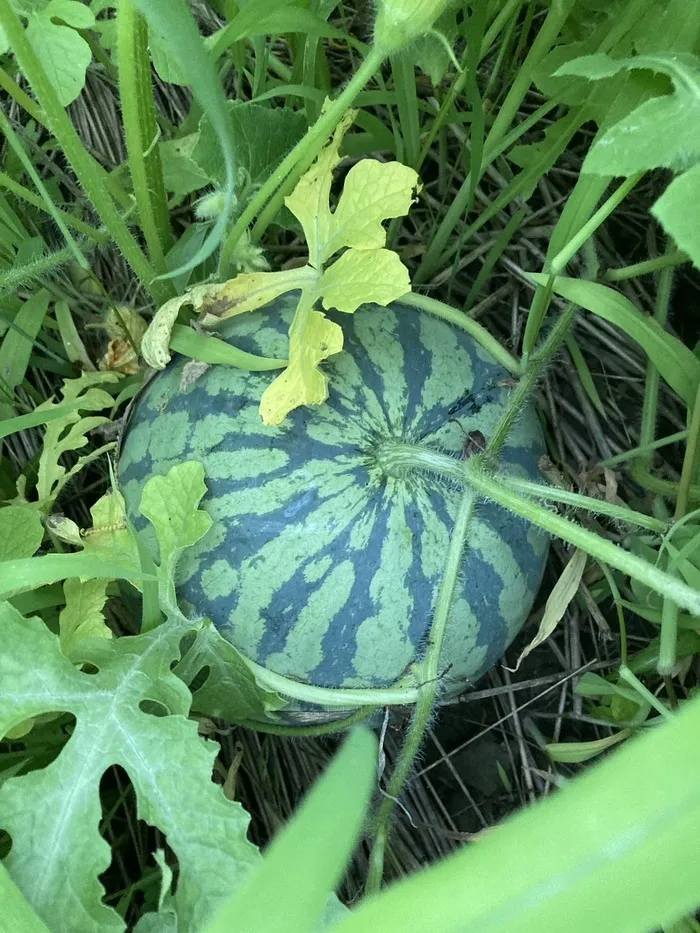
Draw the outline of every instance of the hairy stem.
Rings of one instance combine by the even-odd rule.
[[[129,167],[140,221],[150,257],[156,271],[160,274],[166,273],[165,255],[172,245],[167,202],[158,147],[153,144],[158,132],[151,83],[151,68],[148,50],[148,28],[145,20],[136,10],[131,0],[121,0],[118,8],[117,25],[117,55],[120,96]],[[171,293],[175,294],[174,283],[168,282]]]
[[[54,88],[47,76],[39,59],[28,41],[19,18],[9,0],[0,0],[0,20],[19,64],[30,83],[44,113],[46,122],[105,226],[138,278],[157,303],[163,304],[171,292],[163,281],[154,281],[155,273],[116,207],[104,184],[103,175],[93,157],[88,153],[78,135],[66,111],[61,105]]]
[[[253,233],[253,240],[257,242],[282,205],[284,198],[293,188],[298,180],[313,161],[356,97],[382,63],[383,55],[371,48],[367,57],[342,92],[283,160],[251,200],[230,231],[222,248],[219,266],[219,275],[227,275],[236,246],[251,222],[258,217]]]

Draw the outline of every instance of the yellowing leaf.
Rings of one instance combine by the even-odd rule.
[[[350,249],[324,272],[319,287],[325,309],[335,308],[346,313],[354,313],[360,305],[372,302],[385,306],[410,291],[410,280],[408,271],[395,252],[386,249],[368,250]]]
[[[290,330],[289,366],[264,392],[261,400],[260,409],[263,422],[267,425],[280,425],[289,412],[301,405],[320,404],[327,398],[328,377],[318,369],[318,364],[329,356],[340,351],[343,345],[343,335],[340,327],[326,318],[321,312],[300,308]]]
[[[552,634],[563,617],[568,605],[577,593],[586,564],[587,558],[586,552],[577,549],[567,564],[548,597],[538,631],[531,643],[522,651],[513,670],[517,671],[524,658]]]
[[[339,151],[345,133],[354,120],[357,111],[349,110],[338,125],[330,142],[320,153],[315,162],[298,183],[291,195],[285,198],[285,204],[301,223],[307,242],[311,266],[320,270],[324,260],[330,254],[324,254],[324,247],[329,241],[333,227],[333,216],[330,210],[329,201],[334,168],[341,162]]]
[[[156,313],[141,342],[141,353],[147,364],[155,369],[165,369],[171,357],[170,344],[176,322],[181,308],[190,305],[202,315],[201,322],[204,326],[213,326],[220,320],[257,309],[289,291],[300,288],[314,278],[314,272],[307,267],[276,272],[246,273],[220,284],[207,284],[195,286],[184,295],[169,300]]]
[[[69,659],[81,640],[92,637],[112,639],[112,632],[105,623],[103,609],[107,599],[106,589],[109,581],[96,579],[83,581],[76,579],[67,579],[64,584],[64,592],[66,599],[66,604],[59,616],[59,640],[61,651]]]
[[[382,225],[382,221],[407,214],[414,199],[414,192],[418,183],[418,175],[414,170],[398,162],[384,163],[369,159],[355,163],[348,173],[338,205],[332,216],[331,237],[324,250],[324,259],[328,258],[340,248],[346,246],[364,250],[376,249],[386,246],[386,231]]]

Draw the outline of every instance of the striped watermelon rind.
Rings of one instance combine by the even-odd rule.
[[[145,482],[187,459],[203,463],[208,491],[202,505],[215,521],[210,532],[183,556],[177,576],[178,596],[192,612],[210,617],[222,635],[255,664],[300,686],[292,692],[304,695],[303,683],[337,692],[340,687],[379,690],[401,682],[424,650],[460,491],[457,486],[427,473],[388,478],[378,466],[375,450],[386,441],[417,443],[460,458],[468,434],[477,430],[489,439],[508,404],[508,374],[465,332],[429,314],[403,305],[363,307],[352,316],[336,315],[344,331],[345,349],[327,362],[331,396],[323,405],[295,410],[280,427],[264,427],[258,412],[260,397],[274,375],[215,365],[190,385],[185,376],[186,359],[178,357],[149,383],[132,409],[121,443],[119,478],[130,518],[155,553],[158,545],[138,509]],[[443,657],[446,689],[453,693],[478,679],[500,657],[525,622],[540,584],[548,548],[548,536],[492,503],[478,504],[447,628]],[[229,342],[252,354],[284,358],[295,300],[287,295],[261,311],[228,320],[221,331]],[[532,406],[521,412],[501,456],[502,468],[522,477],[539,478],[538,459],[544,452],[542,432]],[[315,706],[324,706],[319,693],[314,688]]]

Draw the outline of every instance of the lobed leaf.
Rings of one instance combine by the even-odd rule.
[[[44,533],[42,522],[36,510],[29,506],[17,505],[8,505],[0,510],[0,562],[17,558],[28,558],[33,556],[40,547]]]
[[[65,581],[64,588],[66,604],[59,614],[59,642],[61,650],[65,656],[72,660],[77,647],[82,640],[94,637],[112,639],[112,632],[106,624],[103,611],[107,598],[108,579],[92,579],[82,580],[73,578]]]
[[[119,914],[101,902],[103,890],[97,876],[109,866],[111,851],[99,832],[101,816],[99,785],[105,769],[117,763],[127,771],[136,791],[139,817],[163,832],[178,859],[180,870],[177,892],[164,894],[163,907],[176,913],[179,933],[195,933],[259,860],[258,852],[246,837],[249,819],[238,803],[230,802],[210,780],[217,746],[199,739],[196,723],[187,719],[191,695],[169,667],[178,657],[183,627],[169,622],[147,634],[115,640],[97,674],[82,674],[60,651],[58,640],[38,619],[24,619],[7,603],[0,605],[0,641],[9,648],[0,654],[0,736],[27,718],[60,709],[76,716],[76,728],[57,759],[43,769],[8,779],[0,789],[0,826],[9,832],[13,846],[4,866],[35,911],[50,925],[53,933],[116,933],[126,928]],[[156,717],[142,711],[142,703],[155,700],[165,707],[168,715]]]
[[[354,313],[362,304],[373,303],[385,306],[409,292],[411,285],[408,271],[395,252],[387,249],[364,250],[351,248],[341,255],[339,259],[324,271],[318,287],[324,309],[334,308],[345,313]]]
[[[700,164],[697,164],[673,180],[652,207],[651,212],[673,238],[678,246],[688,254],[696,267],[700,268],[700,229],[693,211],[689,206],[700,203]]]

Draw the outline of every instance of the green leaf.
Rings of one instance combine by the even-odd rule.
[[[559,70],[561,74],[579,75],[594,80],[610,77],[623,70],[647,70],[668,75],[673,84],[675,93],[646,101],[613,125],[595,141],[584,162],[583,171],[604,175],[627,175],[658,167],[666,167],[678,171],[693,165],[700,157],[700,74],[697,57],[682,54],[656,53],[625,59],[613,59],[603,54],[587,56],[567,63]]]
[[[138,569],[86,553],[74,553],[72,554],[53,554],[36,557],[11,559],[0,562],[0,600],[8,599],[18,594],[31,591],[39,587],[72,577],[91,577],[103,579],[122,579],[138,581],[144,579],[145,575]]]
[[[75,409],[67,416],[49,423],[45,433],[38,471],[37,492],[39,503],[42,508],[52,503],[70,480],[88,463],[114,445],[107,445],[84,457],[80,457],[70,470],[59,461],[63,454],[83,448],[88,444],[87,432],[109,421],[108,417],[100,416],[81,417],[80,411],[100,411],[113,406],[113,398],[109,393],[97,386],[101,383],[116,383],[121,378],[119,374],[107,372],[89,372],[76,379],[64,381],[62,392],[64,403],[75,403]],[[51,410],[54,402],[48,401],[37,407],[37,411]]]
[[[632,734],[630,729],[625,729],[600,739],[582,742],[551,743],[545,746],[545,750],[552,761],[571,764],[585,762],[597,756],[629,738]]]
[[[688,253],[696,267],[700,267],[700,230],[693,212],[688,206],[700,203],[700,165],[695,165],[672,181],[663,194],[651,208],[651,212],[673,238],[678,246]]]
[[[28,558],[33,556],[39,548],[43,539],[44,531],[40,518],[36,510],[30,507],[19,505],[10,505],[0,509],[0,562],[17,558]]]
[[[62,105],[66,106],[76,99],[84,87],[86,71],[93,56],[89,44],[70,25],[74,25],[80,28],[90,28],[94,23],[94,16],[88,8],[75,0],[54,0],[39,14],[30,15],[27,30],[27,36],[57,94]],[[53,22],[53,18],[63,19],[69,26],[61,26]]]
[[[358,729],[350,735],[325,774],[313,789],[307,799],[266,852],[264,860],[236,895],[230,899],[202,933],[229,933],[232,929],[254,933],[310,933],[315,929],[328,901],[328,896],[339,882],[361,831],[375,778],[377,744],[374,735],[368,730]],[[383,930],[382,925],[366,929]]]
[[[197,931],[261,858],[246,837],[249,819],[239,804],[229,801],[210,779],[217,746],[198,737],[196,723],[187,719],[191,697],[185,686],[170,670],[178,655],[183,628],[168,622],[147,634],[113,641],[97,673],[85,675],[61,654],[57,639],[38,619],[24,619],[7,604],[0,606],[0,640],[5,647],[0,656],[0,735],[27,718],[59,710],[73,713],[78,724],[58,757],[47,767],[7,780],[0,789],[0,824],[12,837],[12,850],[3,864],[34,910],[58,933],[116,933],[126,928],[121,916],[100,901],[104,891],[97,877],[110,865],[110,848],[99,832],[101,816],[99,785],[105,770],[116,763],[125,769],[136,791],[139,817],[164,833],[180,868],[176,894],[164,896],[163,907],[177,914],[179,931]],[[156,700],[168,714],[157,717],[142,711],[143,702]]]
[[[233,139],[233,153],[236,169],[236,191],[239,202],[245,202],[255,187],[263,183],[308,129],[303,113],[280,107],[272,108],[249,102],[229,101],[225,110]],[[221,186],[225,183],[225,164],[216,142],[215,132],[209,119],[206,115],[200,120],[199,133],[190,154],[193,161],[216,185]]]
[[[204,481],[204,467],[198,462],[185,462],[172,467],[166,476],[153,476],[145,486],[140,505],[140,511],[154,526],[159,546],[161,575],[172,582],[176,565],[183,550],[199,541],[211,527],[212,519],[207,513],[197,507],[207,490]]]
[[[59,616],[59,639],[61,650],[66,657],[71,658],[77,646],[83,639],[96,637],[111,639],[113,634],[106,624],[103,611],[107,598],[107,580],[88,580],[68,579],[64,584],[66,604]]]
[[[553,289],[555,293],[618,326],[643,348],[662,376],[680,397],[690,406],[694,403],[697,387],[700,380],[700,362],[688,348],[659,325],[655,320],[642,314],[625,296],[611,288],[594,282],[564,277],[555,277]],[[528,277],[538,284],[547,285],[549,275],[542,273],[528,273]]]
[[[205,620],[193,643],[174,672],[189,685],[206,666],[209,671],[206,681],[193,693],[192,709],[198,713],[232,722],[270,719],[268,713],[281,709],[286,704],[277,694],[258,684],[250,668],[237,650],[223,638],[209,620]]]
[[[628,741],[605,760],[561,788],[557,793],[520,812],[459,853],[392,886],[378,896],[364,901],[333,933],[406,933],[481,933],[487,929],[504,933],[541,933],[546,930],[573,933],[645,933],[668,925],[698,907],[700,893],[696,868],[700,835],[700,784],[692,778],[700,767],[700,698],[687,703],[674,720]],[[664,852],[663,884],[659,884],[659,853]]]
[[[190,327],[174,324],[169,348],[195,360],[214,365],[228,365],[256,372],[273,370],[283,368],[287,365],[288,360],[262,357],[249,353],[213,336],[199,333]]]
[[[199,134],[193,133],[186,136],[159,143],[160,155],[164,182],[166,190],[176,195],[183,196],[207,186],[211,181],[211,177],[203,171],[192,158],[192,152],[198,140]]]
[[[0,862],[0,901],[2,905],[2,915],[0,919],[0,930],[4,933],[13,933],[17,931],[24,933],[50,933],[49,929],[31,908],[17,886],[13,883],[2,862]]]

